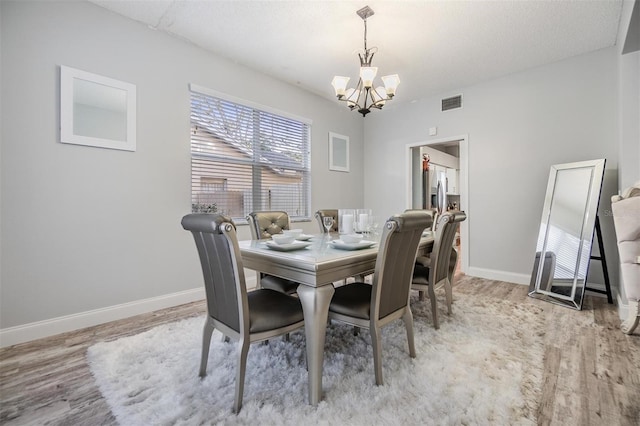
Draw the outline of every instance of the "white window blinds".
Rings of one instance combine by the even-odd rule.
[[[230,216],[237,222],[242,222],[251,211],[277,210],[286,211],[292,220],[309,218],[310,194],[310,127],[308,123],[237,103],[197,91],[191,88],[191,104],[192,212],[217,212]]]

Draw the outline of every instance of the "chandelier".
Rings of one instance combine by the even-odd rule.
[[[347,89],[347,85],[350,79],[349,77],[339,76],[335,76],[332,81],[333,86],[338,100],[347,102],[347,106],[352,110],[356,110],[364,116],[370,112],[372,108],[381,109],[387,101],[391,100],[395,94],[398,85],[400,81],[397,74],[389,75],[381,77],[384,86],[373,87],[373,81],[377,73],[377,67],[372,67],[371,62],[374,55],[377,51],[377,47],[367,48],[367,18],[375,13],[368,5],[356,12],[364,20],[364,50],[358,53],[360,61],[360,71],[358,83],[356,87]]]

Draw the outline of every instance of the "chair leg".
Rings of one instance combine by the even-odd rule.
[[[238,342],[238,359],[236,381],[235,400],[233,410],[233,412],[237,414],[240,410],[242,406],[244,383],[247,357],[250,344],[248,339],[246,337]]]
[[[450,279],[446,279],[444,286],[445,290],[447,306],[449,316],[452,312],[452,288],[451,281],[448,280]]]
[[[415,346],[414,339],[413,318],[412,313],[408,306],[403,316],[403,320],[405,325],[407,336],[408,341],[409,353],[411,358],[415,358],[416,356]]]
[[[381,360],[381,338],[380,329],[375,327],[371,327],[370,330],[371,337],[374,362],[374,366],[376,385],[383,385],[382,365]]]
[[[438,315],[437,308],[437,302],[435,293],[434,286],[433,284],[430,284],[428,288],[429,296],[431,301],[432,313],[433,320],[435,329],[439,329]]]
[[[448,274],[449,282],[452,283],[454,279],[455,271],[457,267],[458,252],[456,248],[452,247],[450,255],[450,261]]]
[[[206,376],[206,369],[208,361],[208,357],[212,335],[215,328],[211,322],[207,319],[204,326],[203,333],[203,340],[201,356],[201,362],[200,367],[199,376],[202,377]]]

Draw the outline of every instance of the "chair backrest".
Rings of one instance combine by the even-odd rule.
[[[431,222],[427,230],[432,231],[435,227],[437,215],[437,210],[435,209],[407,209],[403,212],[407,213],[408,212],[424,212],[430,216],[431,220]]]
[[[459,222],[466,220],[466,213],[461,211],[446,212],[441,214],[438,220],[433,248],[431,254],[431,266],[429,276],[430,284],[434,285],[448,276],[451,256],[451,251]]]
[[[234,222],[229,218],[219,214],[190,214],[183,217],[181,223],[184,229],[191,232],[194,238],[202,267],[209,316],[223,323],[238,332],[248,328],[248,300],[244,272]]]
[[[283,211],[262,211],[258,212],[252,212],[247,217],[253,240],[268,239],[273,235],[282,233],[282,231],[290,229],[290,219],[288,214]]]
[[[388,219],[384,226],[374,272],[371,308],[371,317],[380,319],[406,306],[409,302],[409,295],[416,256],[418,247],[422,233],[430,224],[430,217],[426,213],[416,211],[395,215]]]
[[[321,233],[326,233],[327,231],[324,225],[323,221],[324,217],[328,216],[333,217],[334,220],[330,232],[338,232],[339,227],[338,224],[338,209],[323,209],[319,210],[315,213],[315,217],[318,223]]]

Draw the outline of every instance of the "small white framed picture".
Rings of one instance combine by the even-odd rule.
[[[60,117],[60,141],[64,143],[97,147],[130,151],[136,151],[136,85],[65,66],[60,66],[60,73],[61,92],[60,97],[61,104]]]
[[[335,133],[329,131],[329,169],[336,171],[349,172],[349,137]]]

